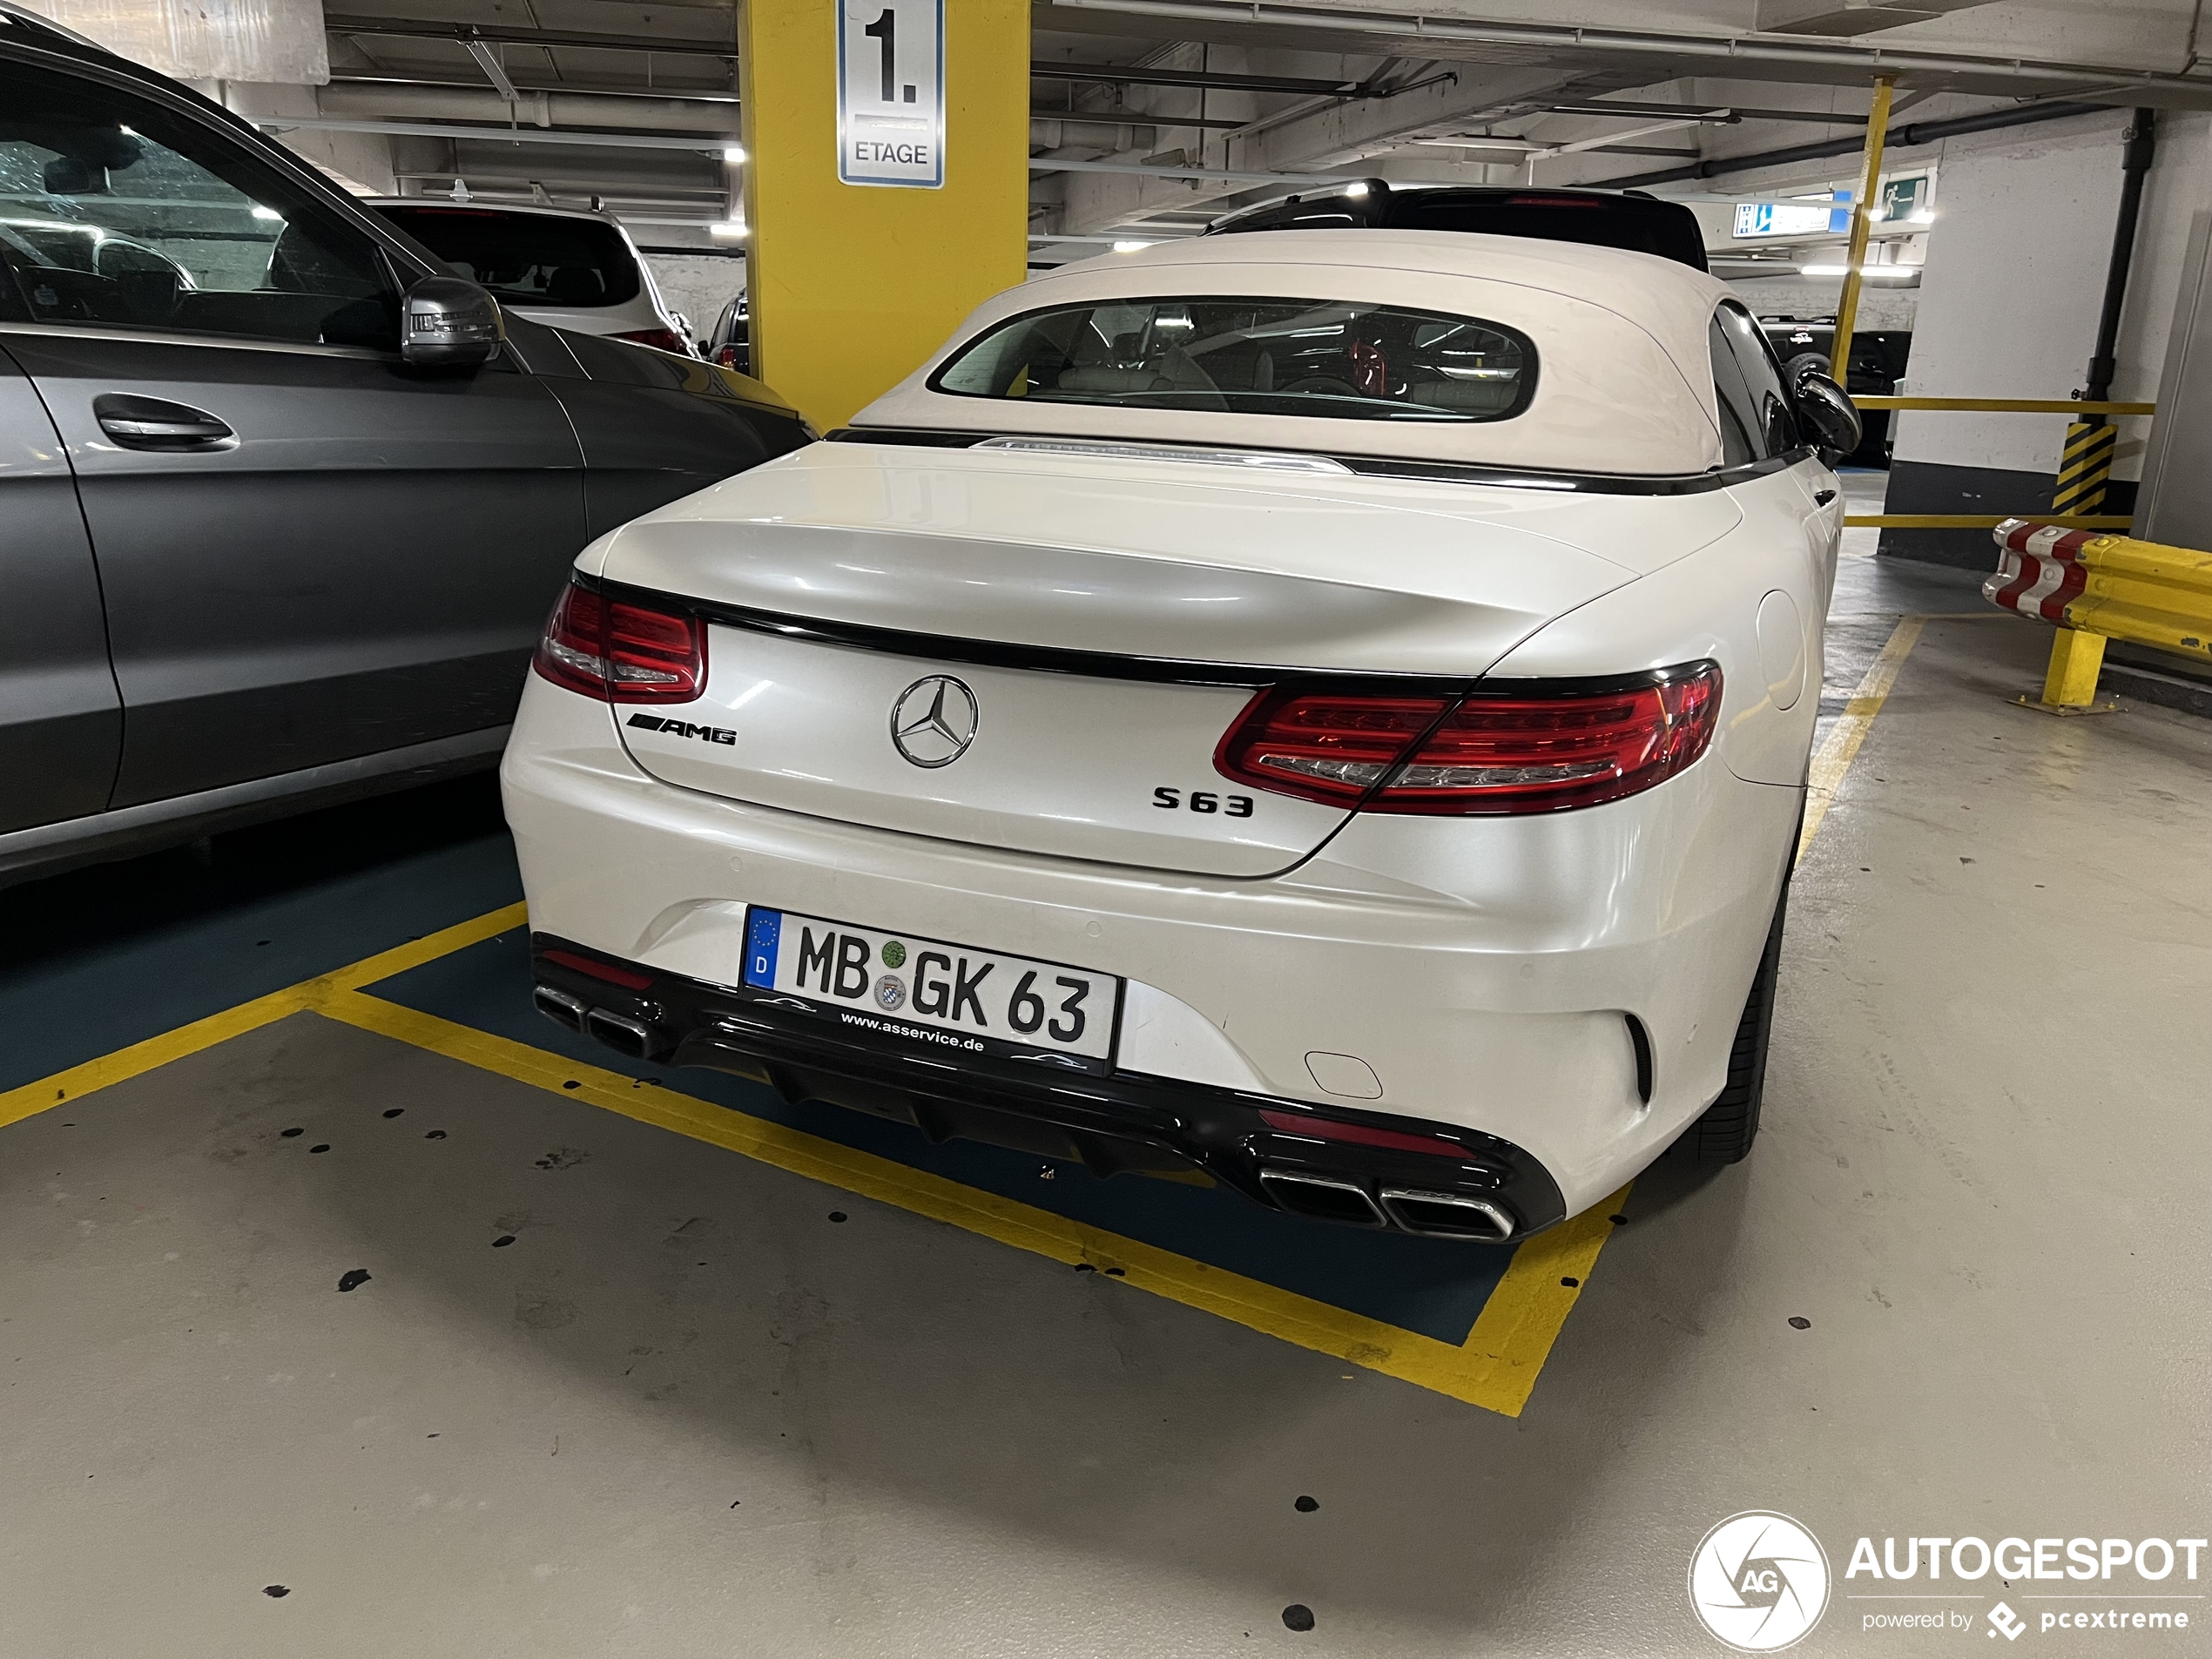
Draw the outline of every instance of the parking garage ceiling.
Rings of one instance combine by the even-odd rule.
[[[1663,193],[1708,196],[1793,189],[1851,166],[1805,152],[1855,149],[1876,74],[1897,78],[1898,120],[1927,123],[2074,105],[2212,107],[2212,70],[2197,64],[2196,0],[2157,0],[2119,12],[2018,1],[1694,0],[1661,9],[1616,0],[1509,8],[1442,0],[1419,10],[1326,0],[1049,0],[1034,9],[1031,230],[1041,261],[1078,256],[1096,242],[1193,233],[1225,209],[1333,176],[1562,185],[1667,179]],[[725,152],[740,134],[737,18],[732,6],[595,0],[332,0],[321,9],[329,78],[313,86],[225,84],[222,95],[333,172],[369,189],[606,206],[664,246],[715,247],[707,226],[732,219],[738,179]],[[56,15],[95,31],[122,11],[111,0],[50,0]],[[1795,162],[1755,170],[1741,159],[1780,152]],[[315,0],[244,0],[283,13]],[[141,0],[151,15],[182,0]]]

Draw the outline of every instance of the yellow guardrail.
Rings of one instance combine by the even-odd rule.
[[[2094,538],[2082,548],[2081,562],[2088,572],[2082,595],[2066,608],[2067,624],[2077,630],[2212,661],[2212,554],[2114,536]]]
[[[1845,527],[1965,529],[1990,529],[2020,515],[1847,515],[1844,521]],[[2125,529],[2133,524],[2130,516],[2094,515],[2038,516],[2037,523],[2058,524],[2071,529]]]
[[[2040,707],[2058,712],[2094,707],[2106,639],[2115,638],[2212,663],[2212,554],[2125,537],[2049,532],[2042,521],[2013,520],[1998,536],[2000,566],[1984,585],[1985,595],[2001,607],[2058,624]]]
[[[1851,400],[1862,409],[2064,414],[2077,417],[2070,425],[2060,467],[2055,507],[2087,509],[2101,505],[2114,448],[2108,429],[2101,434],[2080,422],[2079,416],[2153,415],[2156,409],[2154,402],[1869,395]],[[1844,528],[1945,529],[1993,529],[2019,515],[1939,515],[1880,514],[1845,516]],[[2076,529],[2125,529],[2132,527],[2132,516],[2080,510],[2038,516],[2035,522]]]
[[[2155,403],[2118,401],[2086,402],[2068,400],[1929,397],[1905,395],[1870,395],[1851,399],[1861,408],[2121,415],[2150,415],[2155,412]]]

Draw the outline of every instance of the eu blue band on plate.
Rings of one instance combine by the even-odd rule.
[[[746,929],[746,951],[743,978],[745,985],[771,989],[774,988],[779,945],[781,913],[755,907],[749,909]]]

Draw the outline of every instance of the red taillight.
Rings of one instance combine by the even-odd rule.
[[[572,580],[553,608],[534,662],[536,671],[553,683],[597,698],[621,703],[686,703],[696,699],[703,691],[706,672],[705,629],[698,617],[685,613],[655,609],[624,600],[616,600]]]
[[[1258,697],[1224,738],[1217,753],[1217,767],[1226,776],[1278,793],[1371,812],[1440,815],[1533,813],[1593,806],[1646,790],[1693,764],[1709,746],[1717,719],[1722,678],[1716,665],[1706,662],[1627,688],[1548,690],[1541,697],[1479,692],[1459,700],[1362,697],[1273,691]]]
[[[1216,766],[1224,775],[1264,789],[1328,805],[1354,806],[1373,789],[1452,704],[1446,697],[1369,697],[1277,689],[1259,694],[1225,734],[1217,750]]]
[[[658,328],[617,333],[610,337],[680,355],[693,355],[691,348],[681,335],[669,329]]]

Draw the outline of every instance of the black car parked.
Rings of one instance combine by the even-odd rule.
[[[584,543],[630,517],[807,442],[799,415],[760,384],[705,362],[506,318],[488,295],[235,117],[185,88],[11,7],[0,6],[0,881],[496,762],[543,619]]]
[[[1853,397],[1895,395],[1906,370],[1912,338],[1912,330],[1869,331],[1853,330],[1846,388]],[[1832,316],[1805,319],[1786,316],[1762,316],[1760,324],[1791,383],[1807,369],[1827,374],[1834,342],[1835,320]],[[1844,459],[1854,464],[1886,469],[1891,442],[1891,412],[1885,409],[1865,409],[1861,411],[1864,429],[1860,446]]]

